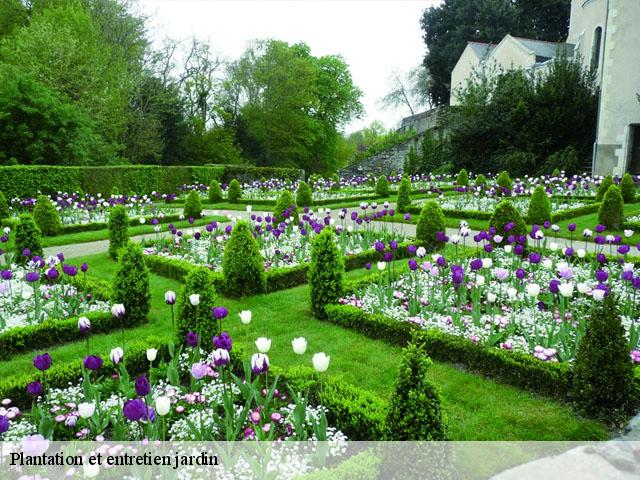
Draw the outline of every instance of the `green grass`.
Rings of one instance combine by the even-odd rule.
[[[331,356],[330,375],[341,375],[346,381],[387,400],[392,393],[401,353],[400,347],[364,337],[352,331],[315,319],[310,313],[308,285],[270,294],[241,299],[220,298],[219,304],[227,306],[230,313],[224,324],[236,343],[245,346],[248,352],[256,351],[253,343],[258,336],[271,337],[272,346],[269,356],[273,365],[287,367],[301,364],[310,366],[313,353],[323,351]],[[568,406],[461,370],[450,364],[434,362],[430,370],[430,377],[440,390],[446,410],[451,440],[560,440],[601,439],[607,436],[607,430],[599,423],[576,418]],[[180,283],[151,274],[152,307],[149,325],[127,330],[126,337],[129,341],[152,335],[168,338],[171,334],[169,309],[164,303],[164,292],[169,289],[179,292]],[[77,259],[89,263],[92,275],[108,280],[113,277],[116,265],[105,253]],[[85,346],[82,341],[48,349],[56,363],[75,361],[85,355]],[[33,369],[31,352],[0,363],[0,374],[5,378]],[[111,348],[120,344],[120,332],[91,336],[91,352],[107,356]],[[291,347],[291,339],[302,335],[308,340],[308,350],[302,357],[294,354]],[[253,311],[253,321],[248,327],[240,323],[238,313],[247,309]],[[367,274],[364,269],[348,273],[349,278],[361,277]]]

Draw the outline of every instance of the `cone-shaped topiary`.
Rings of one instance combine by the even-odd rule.
[[[42,233],[46,236],[54,236],[58,234],[62,228],[62,224],[58,210],[54,206],[48,197],[44,195],[39,195],[33,212],[34,219]]]
[[[375,191],[376,195],[383,197],[387,197],[389,194],[389,183],[387,178],[386,175],[381,175],[378,179],[376,184]]]
[[[440,398],[436,388],[427,380],[427,372],[431,362],[423,346],[413,342],[403,349],[402,358],[393,394],[390,402],[386,421],[390,440],[399,441],[415,441],[424,440],[433,441],[446,440],[446,430]]]
[[[241,199],[242,195],[242,191],[241,187],[239,183],[235,178],[230,183],[228,187],[227,194],[227,200],[231,203],[237,203]]]
[[[620,228],[624,220],[624,203],[621,191],[619,187],[615,185],[611,185],[605,194],[601,205],[598,212],[599,219],[599,223],[603,225],[608,229],[616,230]]]
[[[298,186],[295,203],[301,208],[308,207],[312,206],[312,195],[311,190],[309,186],[305,181],[301,181]]]
[[[611,423],[617,423],[624,419],[629,410],[633,393],[633,367],[629,354],[629,342],[626,338],[614,295],[610,293],[601,304],[597,305],[591,316],[587,318],[586,331],[578,347],[573,368],[572,398],[577,408],[584,415]]]
[[[2,191],[0,191],[0,222],[5,219],[10,217],[10,212],[8,204],[5,196],[4,195]]]
[[[311,309],[317,318],[326,318],[325,305],[337,303],[342,294],[344,267],[344,259],[337,246],[332,229],[325,228],[313,240],[311,251],[311,260],[308,272],[308,279],[310,287],[311,303]]]
[[[117,259],[119,250],[123,248],[129,241],[129,232],[128,234],[129,219],[125,207],[121,205],[116,205],[111,209],[109,219],[109,254],[112,258]]]
[[[559,169],[557,168],[555,168],[552,173],[551,176],[555,178],[560,177],[561,173]]]
[[[411,205],[411,180],[406,176],[401,180],[398,191],[397,206],[397,210],[402,213],[406,213]]]
[[[551,221],[551,203],[543,186],[539,185],[535,189],[530,199],[527,216],[527,220],[529,224],[536,224],[540,226],[546,221]]]
[[[19,216],[19,221],[16,227],[15,236],[15,247],[16,256],[15,261],[19,264],[24,264],[33,256],[43,256],[43,250],[41,240],[41,233],[32,216],[28,214],[23,214]]]
[[[257,242],[253,235],[251,227],[248,222],[240,221],[234,227],[225,247],[223,261],[224,282],[226,295],[236,297],[260,293],[266,290],[266,277],[263,259]]]
[[[596,202],[601,202],[603,199],[610,186],[614,185],[615,184],[611,175],[607,175],[609,176],[605,177],[598,188],[595,199]]]
[[[475,186],[478,187],[482,187],[486,186],[487,182],[487,179],[485,175],[481,174],[479,174],[475,179]]]
[[[623,177],[619,186],[623,197],[624,203],[632,203],[635,201],[636,193],[636,186],[632,177],[629,173],[625,173]]]
[[[208,195],[208,203],[218,203],[222,201],[223,197],[222,190],[220,184],[217,180],[213,179],[210,184]]]
[[[424,205],[421,211],[416,230],[416,239],[422,242],[425,248],[433,250],[437,249],[442,246],[443,242],[439,241],[437,237],[438,232],[445,233],[445,222],[444,215],[440,206],[435,200],[429,200]]]
[[[112,299],[113,304],[123,304],[125,308],[125,316],[123,320],[123,325],[137,325],[147,321],[147,317],[150,310],[150,301],[149,272],[146,266],[141,246],[134,243],[128,243],[120,252],[117,269],[114,277]]]
[[[337,174],[333,174],[331,178],[331,191],[339,191],[340,189],[340,179],[338,175]]]
[[[184,343],[187,333],[193,332],[198,334],[200,344],[204,349],[212,350],[211,337],[217,333],[216,323],[212,315],[212,309],[215,305],[216,294],[210,273],[203,269],[195,269],[186,276],[178,304],[178,343]],[[196,299],[193,295],[199,295]]]
[[[498,176],[496,180],[496,183],[498,187],[505,189],[510,191],[512,188],[512,181],[507,171],[502,171]]]
[[[184,217],[188,219],[189,218],[197,219],[201,218],[202,206],[199,193],[193,189],[187,196],[185,201],[184,212]]]
[[[285,222],[291,217],[293,217],[293,224],[298,224],[298,215],[296,203],[292,194],[291,191],[285,189],[280,195],[274,208],[273,215],[277,222]]]
[[[468,173],[465,169],[461,169],[458,174],[456,180],[456,185],[461,186],[469,186],[469,180]]]
[[[526,235],[527,229],[525,222],[519,212],[510,200],[502,200],[497,206],[489,221],[489,227],[495,228],[496,234],[503,237],[501,244],[506,244],[509,235],[514,235],[512,236]],[[507,229],[504,228],[508,225]]]

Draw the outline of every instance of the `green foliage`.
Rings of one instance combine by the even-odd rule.
[[[555,168],[552,172],[551,177],[558,178],[561,174],[560,170],[557,168]]]
[[[578,173],[579,165],[578,153],[573,146],[569,146],[569,147],[551,154],[541,168],[539,169],[538,174],[541,175],[547,174],[552,171],[552,177],[557,177],[560,175],[560,171],[564,171],[566,175],[572,175]]]
[[[200,197],[200,195],[196,190],[190,191],[185,200],[184,213],[185,218],[192,218],[197,219],[201,217],[202,207]]]
[[[619,186],[623,197],[624,203],[634,203],[636,196],[636,186],[632,177],[629,173],[625,173],[621,181]],[[1,198],[0,203],[1,205]],[[1,219],[1,213],[0,216]]]
[[[417,153],[414,143],[410,145],[404,164],[404,172],[408,174],[412,174],[417,172],[419,168],[419,163],[420,159]]]
[[[602,181],[596,193],[595,202],[599,202],[603,201],[604,197],[610,186],[615,185],[612,175],[607,175]]]
[[[291,192],[287,189],[283,190],[278,199],[274,208],[273,215],[277,222],[284,222],[293,216],[293,224],[298,224],[298,215],[296,203]]]
[[[343,277],[345,269],[343,256],[339,251],[335,241],[333,231],[325,228],[313,240],[311,252],[311,261],[308,273],[308,278],[310,289],[311,308],[315,316],[319,318],[326,318],[324,307],[337,302],[342,294],[343,282]]]
[[[478,187],[485,187],[487,184],[487,179],[485,175],[484,174],[480,174],[476,176],[475,181],[475,186]]]
[[[216,323],[212,315],[212,307],[215,306],[216,294],[212,280],[211,273],[204,269],[192,269],[183,280],[184,285],[181,291],[178,303],[178,329],[177,334],[179,343],[184,343],[186,339],[186,334],[190,332],[196,332],[200,340],[200,345],[206,349],[211,349],[211,338],[217,331]],[[189,297],[194,294],[199,296],[199,303],[196,307],[192,304]]]
[[[15,230],[15,244],[14,248],[16,253],[16,257],[15,261],[19,264],[25,264],[29,259],[23,255],[23,251],[28,250],[31,252],[31,256],[43,256],[43,250],[41,240],[41,232],[31,215],[27,214],[21,214]]]
[[[121,324],[129,326],[145,322],[149,313],[151,296],[149,284],[150,280],[149,272],[145,264],[143,252],[139,244],[129,243],[121,251],[119,257],[113,285],[113,292],[112,303],[117,304],[123,304],[125,308],[125,315]]]
[[[234,227],[230,237],[226,244],[223,259],[224,285],[226,295],[236,297],[246,296],[264,292],[266,288],[266,278],[263,260],[256,240],[253,235],[250,224],[241,220]]]
[[[618,423],[626,418],[632,405],[633,385],[633,366],[629,356],[629,347],[614,294],[610,294],[601,304],[597,305],[592,314],[588,317],[585,333],[579,344],[574,365],[573,384],[573,400],[578,410],[585,415],[603,420],[610,423]]]
[[[6,198],[1,190],[0,191],[0,222],[5,219],[9,218],[11,214],[10,213],[9,207]]]
[[[389,431],[389,439],[395,441],[437,441],[446,440],[446,427],[444,422],[440,398],[435,388],[427,379],[427,372],[431,362],[423,345],[411,343],[403,349],[402,359],[396,381],[394,393],[391,397],[386,423]]]
[[[58,210],[54,206],[48,197],[44,195],[39,195],[33,213],[33,217],[41,232],[46,236],[54,236],[60,233],[62,228],[62,224]]]
[[[309,186],[306,182],[300,181],[298,186],[295,203],[301,208],[308,207],[312,206],[312,202],[313,203],[311,190]]]
[[[624,203],[621,191],[619,187],[615,185],[611,185],[606,192],[598,213],[599,223],[603,225],[608,229],[614,230],[618,230],[624,221]]]
[[[512,181],[510,177],[508,172],[504,169],[498,176],[496,180],[496,182],[497,186],[507,190],[511,192],[512,186]]]
[[[458,174],[456,180],[456,185],[461,186],[469,186],[469,180],[468,173],[466,169],[461,169]]]
[[[527,223],[532,224],[543,225],[545,221],[551,221],[552,216],[551,211],[551,203],[543,186],[537,185],[530,199],[527,216]]]
[[[215,179],[211,181],[208,193],[208,203],[217,203],[223,201],[223,197],[222,190],[219,181]]]
[[[229,184],[227,192],[227,200],[231,203],[238,203],[238,201],[242,196],[242,190],[239,182],[234,178]]]
[[[404,176],[400,183],[398,191],[397,206],[397,210],[402,213],[405,213],[411,205],[411,182],[408,176]]]
[[[495,154],[493,162],[501,169],[507,170],[517,177],[522,177],[525,175],[536,171],[536,159],[534,154],[530,152],[518,150],[510,150]]]
[[[506,244],[508,235],[512,235],[516,236],[521,235],[526,235],[527,231],[526,224],[519,212],[514,205],[512,201],[505,199],[498,204],[493,213],[489,221],[489,227],[495,228],[496,233],[503,236],[502,244]],[[506,235],[505,226],[510,223],[513,223],[513,228]]]
[[[437,201],[429,200],[424,205],[421,210],[419,219],[416,228],[416,239],[422,242],[427,249],[432,250],[436,250],[442,246],[442,242],[438,241],[437,236],[438,232],[445,232],[445,222],[444,215],[440,206]]]
[[[389,194],[389,182],[386,175],[381,175],[378,179],[376,183],[375,190],[376,195],[380,196],[381,197],[387,197]]]
[[[347,142],[354,146],[355,152],[353,159],[356,162],[370,157],[395,146],[406,142],[414,138],[416,134],[412,129],[405,132],[400,132],[394,129],[386,130],[383,124],[378,121],[374,121],[369,126],[362,129],[351,134],[347,137]]]
[[[331,181],[332,183],[331,187],[331,191],[339,191],[340,189],[340,178],[337,174],[333,174],[331,177]]]
[[[119,252],[129,241],[129,234],[128,232],[129,220],[126,209],[123,205],[115,205],[110,212],[108,225],[109,231],[109,254],[112,258],[117,259]]]

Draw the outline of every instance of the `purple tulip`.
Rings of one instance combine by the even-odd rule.
[[[415,245],[410,245],[407,247],[407,251],[410,256],[412,256],[416,254],[417,248]]]
[[[516,277],[520,280],[524,279],[526,275],[526,273],[524,269],[520,268],[518,268],[515,273],[516,273]]]
[[[414,259],[410,259],[408,262],[409,269],[412,271],[414,271],[418,269],[418,262]]]
[[[123,408],[123,412],[125,417],[130,421],[138,421],[147,415],[147,408],[144,402],[141,399],[137,398],[136,399],[130,400],[126,402]]]
[[[85,367],[89,370],[97,370],[102,367],[103,363],[103,362],[102,358],[96,355],[90,355],[86,357],[85,357],[83,362]]]
[[[187,345],[193,348],[195,348],[198,344],[198,335],[194,332],[188,332],[186,336],[186,341]]]
[[[390,252],[385,252],[383,256],[383,261],[387,262],[391,262],[393,259],[393,254]]]
[[[61,252],[56,255],[56,256],[60,262],[64,262],[65,258],[64,254]]]
[[[78,268],[74,265],[64,264],[62,268],[63,272],[67,275],[72,277],[76,276],[78,272]]]
[[[482,268],[483,264],[482,259],[480,259],[479,258],[471,261],[470,266],[472,270],[479,270]]]
[[[3,415],[0,415],[0,435],[8,431],[9,427],[9,421],[7,417]]]
[[[50,368],[52,363],[52,357],[47,353],[43,353],[45,354],[35,356],[33,361],[33,365],[39,370],[44,372]]]
[[[608,273],[606,271],[602,270],[598,270],[595,272],[595,276],[599,283],[603,283],[607,281],[608,277]]]
[[[1,278],[6,281],[12,280],[11,279],[13,275],[11,270],[3,270],[0,273]]]
[[[574,254],[574,249],[571,247],[567,247],[564,252],[567,257],[572,257]]]
[[[439,267],[443,267],[446,266],[447,263],[445,257],[443,256],[439,256],[436,261],[436,262]]]
[[[597,263],[598,262],[602,264],[606,263],[606,256],[602,253],[598,253],[596,256]]]
[[[596,233],[603,233],[606,229],[606,227],[604,225],[600,224],[598,224],[595,228]]]
[[[151,389],[150,383],[145,375],[141,375],[136,378],[135,383],[135,389],[137,394],[142,397],[147,395],[150,393]]]
[[[231,352],[232,346],[232,340],[228,333],[225,331],[218,336],[214,336],[212,340],[213,344],[216,349],[223,349]]]
[[[43,392],[43,388],[42,384],[38,381],[34,381],[34,382],[29,383],[26,388],[28,395],[35,397],[41,395]]]
[[[31,256],[31,250],[27,248],[25,248],[24,250],[23,248],[22,255],[27,258]]]
[[[84,274],[85,273],[88,271],[88,267],[89,268],[87,263],[86,262],[81,265],[81,270]]]
[[[552,279],[549,284],[549,288],[550,292],[555,294],[559,293],[559,288],[560,282],[556,279]]]
[[[212,307],[212,312],[213,316],[215,319],[220,320],[224,318],[228,315],[228,309],[222,306],[218,306],[220,307]]]
[[[536,264],[540,263],[541,259],[541,257],[540,253],[536,252],[532,252],[529,256],[529,260],[531,262],[529,263]]]
[[[40,280],[40,276],[39,272],[35,271],[30,272],[26,273],[24,278],[27,282],[32,283],[36,282]]]
[[[232,229],[231,225],[227,225],[229,226],[226,226],[225,230],[226,234],[231,234],[232,230]]]
[[[397,250],[398,246],[398,245],[397,241],[393,240],[391,240],[389,245],[391,250]]]
[[[48,271],[47,269],[46,275],[49,280],[55,281],[59,276],[59,272],[55,267],[51,267]]]
[[[575,223],[571,223],[568,225],[568,229],[570,232],[574,232],[576,229],[576,225]]]

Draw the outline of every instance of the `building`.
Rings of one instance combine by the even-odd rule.
[[[615,174],[620,175],[627,171],[640,175],[640,102],[637,96],[640,92],[640,0],[572,0],[569,33],[565,43],[546,42],[516,37],[508,35],[498,44],[469,42],[453,70],[451,80],[451,106],[457,103],[456,93],[467,81],[475,70],[484,68],[499,69],[521,68],[543,74],[546,66],[561,52],[571,57],[580,58],[585,67],[596,69],[600,92],[597,129],[593,152],[592,171],[596,175]]]

